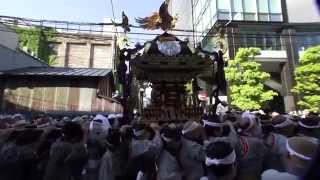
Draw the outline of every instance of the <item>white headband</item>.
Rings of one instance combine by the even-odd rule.
[[[204,126],[207,125],[213,127],[222,127],[225,125],[223,123],[219,123],[211,122],[207,120],[203,120],[204,124]]]
[[[182,130],[182,133],[183,135],[196,129],[200,126],[197,122],[193,121],[191,125],[190,123],[190,126]]]
[[[133,134],[138,137],[138,136],[142,136],[145,132],[143,128],[142,130],[133,130]]]
[[[286,120],[284,122],[274,125],[273,126],[273,127],[278,128],[283,128],[288,126],[291,125],[295,124],[295,122],[294,122],[290,119],[286,117]]]
[[[290,147],[288,140],[287,139],[286,148],[287,150],[291,156],[293,155],[298,157],[304,160],[312,160],[312,158],[305,156],[297,152]]]
[[[166,142],[169,143],[167,142],[171,142],[174,141],[170,138],[165,137],[164,134],[161,134],[161,138]]]
[[[234,150],[228,155],[228,156],[222,159],[212,159],[208,157],[206,157],[206,161],[205,162],[207,166],[216,165],[226,165],[233,164],[235,162],[236,158],[236,154]]]
[[[312,126],[307,125],[303,124],[300,120],[298,123],[298,124],[303,127],[306,128],[311,129],[315,129],[320,128],[320,124]]]

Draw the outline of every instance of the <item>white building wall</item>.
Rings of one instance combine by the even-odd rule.
[[[316,1],[317,0],[286,0],[288,13],[288,19],[290,23],[299,23],[316,22],[320,22],[320,13],[317,8]]]
[[[169,9],[169,10],[173,17],[174,16],[178,16],[178,19],[175,29],[186,30],[193,30],[192,11],[192,1],[195,1],[193,0],[170,0]],[[183,40],[186,38],[188,38],[192,43],[193,39],[193,34],[192,32],[188,32],[174,31],[173,34],[177,36],[182,40]]]

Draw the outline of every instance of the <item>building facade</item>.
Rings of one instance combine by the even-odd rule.
[[[53,66],[59,67],[82,68],[101,68],[114,69],[114,58],[115,42],[114,37],[110,36],[102,36],[98,38],[94,35],[90,34],[85,34],[77,36],[68,35],[62,34],[58,34],[54,42],[51,42],[50,47],[54,50],[56,57],[56,64]]]
[[[180,8],[178,0],[171,0],[171,9],[173,14],[184,14],[189,13],[193,14],[192,18],[184,21],[192,22],[192,28],[196,34],[194,38],[195,43],[201,43],[204,48],[211,49],[221,48],[224,50],[226,59],[233,59],[239,48],[244,47],[258,47],[262,50],[261,55],[254,59],[261,63],[263,70],[271,73],[271,80],[266,83],[267,87],[277,91],[280,96],[272,102],[279,107],[278,111],[291,111],[296,109],[296,101],[299,99],[290,92],[294,84],[294,69],[298,64],[301,53],[308,47],[320,44],[320,18],[313,0],[298,1],[296,0],[192,0],[183,2],[190,4],[191,9]],[[191,29],[187,22],[179,22],[177,29]]]
[[[122,107],[119,102],[112,99],[112,94],[115,90],[113,74],[113,43],[114,41],[110,35],[98,38],[92,35],[73,36],[69,34],[62,33],[57,36],[56,41],[50,43],[50,48],[56,51],[57,59],[57,67],[50,66],[40,59],[34,57],[19,49],[19,35],[13,30],[4,25],[0,24],[0,113],[21,112],[51,112],[64,114],[67,113],[78,113],[82,112],[86,113],[109,112],[122,112]]]

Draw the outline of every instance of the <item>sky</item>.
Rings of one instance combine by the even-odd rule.
[[[112,10],[111,5],[111,0],[1,0],[0,11],[0,15],[13,16],[20,17],[37,19],[56,20],[80,22],[85,22],[100,23],[104,21],[104,18],[113,18]],[[151,15],[154,12],[158,10],[163,0],[113,0],[115,14],[115,18],[121,20],[122,11],[124,11],[129,18],[131,24],[135,24],[134,19],[136,17],[143,17]],[[148,39],[152,39],[152,36],[146,36],[130,35],[130,39],[135,42],[142,42]],[[143,32],[156,33],[151,31],[144,31],[140,29],[132,29],[133,32]]]
[[[91,22],[102,22],[105,17],[112,17],[112,13],[110,0],[2,0],[0,8],[0,15],[4,15],[22,17],[39,19],[60,20],[68,21]],[[150,15],[152,12],[157,11],[161,4],[163,0],[113,0],[115,13],[116,18],[121,18],[121,12],[124,11],[131,18],[133,17],[146,16]]]

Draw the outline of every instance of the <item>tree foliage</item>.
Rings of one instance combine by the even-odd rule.
[[[228,66],[225,71],[226,73],[226,78],[230,86],[231,105],[235,106],[242,110],[257,110],[262,108],[266,102],[272,100],[274,96],[277,96],[277,93],[271,90],[265,90],[264,83],[270,78],[270,74],[266,73],[261,70],[261,64],[253,61],[254,57],[260,54],[260,48],[240,48],[234,60],[230,60]]]
[[[295,79],[297,83],[297,84],[293,89],[292,91],[298,95],[299,95],[303,98],[298,102],[298,105],[311,111],[316,112],[320,112],[320,46],[315,46],[317,47],[308,48],[301,58],[299,67],[296,68],[295,73]]]
[[[23,27],[13,26],[12,28],[18,33],[19,37],[19,45],[21,49],[26,49],[27,52],[39,58],[44,61],[50,65],[52,65],[56,64],[56,58],[57,58],[51,47],[50,49],[50,42],[54,41],[55,39],[55,34],[54,36],[55,31],[51,29],[44,29],[36,27],[36,28]]]

